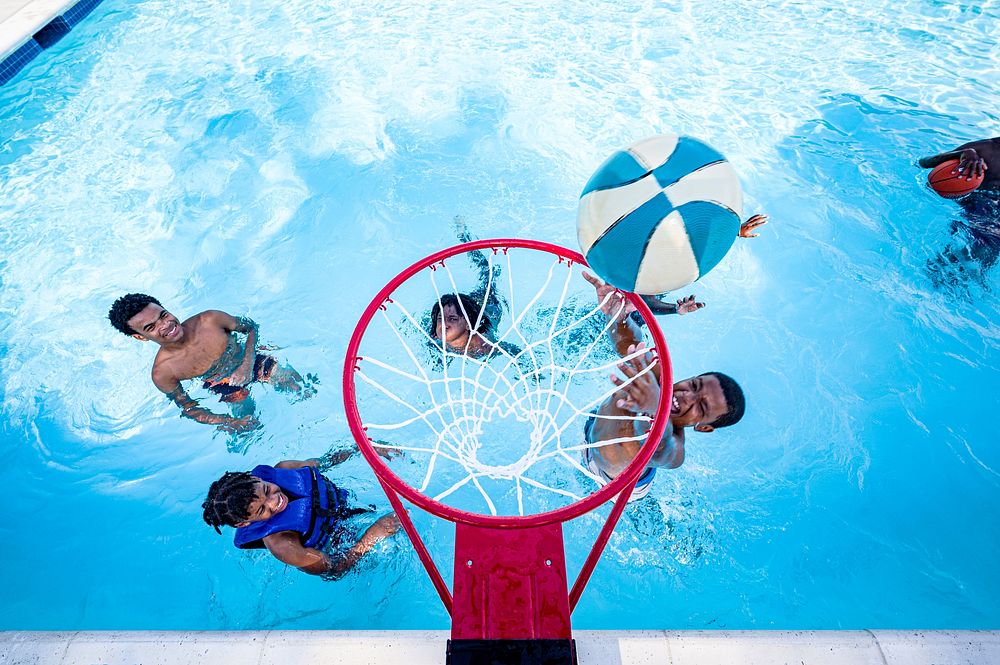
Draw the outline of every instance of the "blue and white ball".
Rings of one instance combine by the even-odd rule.
[[[593,271],[605,281],[622,290],[649,295],[659,294],[686,286],[709,272],[725,255],[738,235],[742,216],[742,193],[738,176],[723,156],[705,143],[689,137],[658,135],[638,142],[614,154],[597,169],[581,193],[578,217],[578,236],[581,250]]]

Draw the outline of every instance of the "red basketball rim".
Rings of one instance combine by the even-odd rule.
[[[418,261],[400,273],[381,289],[364,311],[350,339],[343,372],[343,397],[348,424],[363,455],[381,481],[415,505],[439,517],[455,522],[487,526],[521,528],[567,521],[592,510],[610,500],[638,477],[654,454],[670,419],[659,414],[668,414],[672,396],[672,371],[666,342],[650,310],[643,300],[635,294],[622,292],[638,310],[648,324],[661,366],[661,391],[656,416],[646,441],[635,458],[623,472],[599,490],[573,503],[551,511],[523,516],[497,516],[475,513],[448,506],[421,493],[398,477],[377,453],[365,431],[357,406],[354,376],[359,367],[358,351],[368,325],[378,310],[399,286],[422,270],[456,255],[475,250],[520,248],[542,251],[561,257],[569,262],[587,266],[584,257],[577,252],[546,242],[512,238],[478,240],[444,249]]]

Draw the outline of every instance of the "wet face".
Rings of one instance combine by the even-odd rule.
[[[254,522],[266,521],[284,510],[288,505],[289,499],[276,484],[257,479],[256,496],[249,506],[247,520],[238,524],[239,527],[246,526]]]
[[[671,406],[671,423],[684,427],[694,427],[696,431],[709,432],[714,429],[710,424],[728,412],[728,406],[720,383],[717,377],[709,375],[689,378],[674,384],[673,389],[673,402]]]
[[[438,321],[437,330],[438,338],[443,340],[450,346],[463,346],[469,334],[469,325],[462,313],[453,305],[445,305],[441,310],[441,315]]]
[[[128,325],[136,333],[132,336],[142,341],[149,340],[162,344],[178,342],[184,337],[184,330],[178,319],[160,306],[151,302],[141,311],[128,320]]]

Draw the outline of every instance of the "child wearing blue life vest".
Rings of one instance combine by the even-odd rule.
[[[350,506],[348,492],[336,486],[318,471],[318,460],[299,461],[287,460],[273,466],[259,465],[250,472],[228,472],[211,485],[207,499],[203,504],[205,522],[221,534],[220,526],[236,527],[234,542],[237,547],[245,549],[266,549],[276,558],[309,574],[339,577],[346,572],[379,541],[395,533],[401,525],[393,512],[383,515],[374,522],[354,545],[335,555],[327,554],[330,545],[337,546],[346,534],[346,519],[369,510]]]

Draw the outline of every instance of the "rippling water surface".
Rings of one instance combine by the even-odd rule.
[[[612,150],[649,134],[669,131],[701,137],[725,153],[741,173],[749,212],[768,212],[772,220],[757,240],[739,242],[720,266],[691,289],[709,305],[695,315],[663,319],[678,378],[715,368],[737,377],[749,395],[747,417],[735,428],[690,437],[684,467],[658,475],[652,498],[628,510],[574,618],[577,628],[998,628],[997,511],[1000,497],[998,269],[964,257],[970,241],[956,205],[927,192],[915,158],[998,133],[998,2],[640,2],[315,2],[105,1],[84,23],[0,90],[0,428],[4,453],[0,628],[441,628],[448,618],[406,540],[391,540],[342,582],[326,583],[233,548],[200,521],[207,483],[223,471],[350,446],[338,380],[352,324],[382,283],[418,257],[455,242],[450,220],[461,214],[479,237],[514,235],[573,245],[576,198],[588,175]],[[251,440],[234,443],[178,415],[147,378],[154,349],[113,332],[104,317],[113,298],[128,290],[151,292],[181,316],[213,307],[253,317],[284,359],[321,378],[316,397],[296,405],[260,386],[254,392],[266,428]],[[373,474],[356,458],[332,474],[366,501],[386,506]],[[597,529],[595,517],[567,528],[571,567],[578,566]],[[431,543],[448,542],[450,526],[421,521]]]

